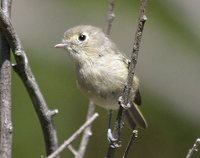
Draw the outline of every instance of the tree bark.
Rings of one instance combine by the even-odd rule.
[[[0,157],[3,158],[11,158],[12,156],[12,128],[11,109],[11,72],[10,53],[10,49],[8,44],[2,32],[0,32]],[[9,0],[2,0],[1,3],[1,8],[7,17],[10,17],[10,13],[11,1]]]

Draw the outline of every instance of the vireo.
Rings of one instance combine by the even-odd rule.
[[[73,60],[75,64],[76,68],[77,81],[81,91],[91,100],[96,104],[108,110],[116,110],[119,108],[118,99],[122,94],[127,79],[128,71],[128,66],[129,60],[119,51],[114,43],[105,35],[101,29],[93,26],[87,25],[81,25],[72,28],[68,30],[64,33],[64,37],[61,43],[54,46],[57,48],[63,48],[69,53]],[[136,126],[146,128],[147,124],[144,118],[137,105],[141,105],[141,98],[139,90],[139,82],[138,77],[134,76],[130,95],[132,102],[131,107],[125,111],[125,115],[130,125],[134,130]]]

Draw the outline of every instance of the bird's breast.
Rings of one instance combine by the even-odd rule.
[[[100,64],[96,64],[90,65],[86,64],[81,66],[77,65],[76,69],[78,85],[83,93],[87,96],[98,105],[108,109],[117,109],[118,107],[117,98],[121,95],[126,80],[126,76],[127,72],[123,72],[128,70],[123,70],[119,65],[115,66],[110,63],[104,64],[106,65]]]

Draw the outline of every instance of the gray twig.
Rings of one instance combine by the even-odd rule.
[[[57,140],[57,136],[55,128],[53,124],[52,116],[56,113],[58,112],[58,110],[50,111],[48,107],[44,98],[41,92],[33,74],[29,65],[27,56],[23,48],[19,38],[14,28],[11,23],[10,18],[9,18],[4,14],[3,10],[0,10],[0,28],[6,38],[13,53],[17,64],[13,65],[13,67],[16,72],[21,78],[28,92],[38,116],[42,128],[45,141],[46,149],[46,154],[48,155],[50,154],[57,149],[58,144]]]
[[[93,122],[99,115],[98,113],[94,113],[96,114],[92,114],[94,115],[84,123],[71,137],[65,141],[64,142],[59,148],[58,146],[58,149],[52,153],[52,154],[47,157],[48,158],[54,158],[60,153],[75,140],[76,140],[77,137],[89,126],[93,123]]]
[[[11,70],[10,53],[10,49],[8,44],[1,30],[0,35],[0,157],[3,158],[11,158],[12,156],[12,131],[13,129],[12,124],[11,107],[12,109],[11,100]],[[1,0],[1,8],[5,15],[9,18],[10,18],[11,14],[11,6],[12,0]]]
[[[111,30],[112,24],[115,17],[114,11],[115,1],[116,0],[109,0],[108,12],[107,19],[107,23],[105,28],[105,32],[109,37]]]
[[[84,130],[82,138],[79,149],[77,153],[76,158],[83,158],[85,154],[86,149],[90,138],[92,135],[92,130],[91,132],[92,124],[91,124],[86,128],[84,129],[86,130]],[[88,109],[87,117],[86,120],[89,120],[95,112],[95,106],[93,102],[91,101],[90,101]]]
[[[133,143],[134,139],[135,141],[138,136],[138,131],[137,130],[133,130],[133,131],[129,140],[128,144],[124,153],[123,158],[127,158],[130,148]]]
[[[190,149],[189,150],[187,154],[186,158],[192,158],[192,156],[193,156],[195,152],[197,152],[200,145],[200,138],[197,138],[194,144],[193,143],[193,147]]]
[[[132,88],[133,77],[135,73],[135,70],[137,62],[140,45],[143,32],[144,25],[147,19],[145,12],[146,8],[147,0],[141,0],[140,10],[137,28],[135,35],[134,43],[133,45],[133,49],[131,53],[131,61],[129,65],[128,75],[126,85],[124,88],[124,90],[122,95],[120,98],[120,106],[115,124],[114,131],[113,129],[114,136],[117,140],[119,143],[121,133],[124,114],[125,109],[124,109],[126,105],[128,106],[130,96],[131,86]],[[106,158],[109,158],[113,157],[114,154],[116,149],[111,146],[109,146],[107,153]]]
[[[141,42],[141,40],[143,32],[143,28],[145,23],[147,19],[146,14],[145,16],[145,11],[147,0],[141,0],[141,4],[140,11],[139,19],[137,29],[135,34],[135,38],[133,46],[133,49],[131,55],[131,61],[129,65],[128,75],[127,80],[126,87],[125,85],[124,90],[121,98],[119,104],[120,102],[120,109],[122,110],[119,110],[118,115],[117,122],[118,126],[117,131],[118,129],[118,140],[120,137],[121,123],[123,119],[123,115],[124,111],[125,110],[123,106],[128,104],[129,102],[131,87],[132,87],[133,77],[135,73],[135,70],[137,62],[139,50]]]
[[[88,143],[92,135],[92,130],[91,132],[92,124],[91,124],[86,128],[84,129],[82,139],[80,144],[79,149],[78,151],[75,150],[72,145],[68,145],[68,148],[76,158],[83,158],[85,154]],[[95,106],[93,102],[91,100],[89,103],[87,116],[86,119],[87,120],[88,120],[94,115],[95,111]]]
[[[72,145],[68,145],[68,149],[71,151],[74,156],[77,156],[78,153],[77,152]]]

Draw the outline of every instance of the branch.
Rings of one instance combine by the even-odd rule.
[[[187,155],[186,158],[192,158],[192,156],[193,156],[195,152],[197,152],[200,145],[200,138],[197,138],[194,144],[193,143],[193,147],[189,150]]]
[[[15,58],[17,64],[13,66],[14,69],[18,75],[19,75],[23,82],[27,90],[32,101],[40,122],[42,128],[45,141],[46,149],[46,154],[48,155],[57,149],[57,136],[55,128],[53,124],[52,116],[57,113],[58,113],[58,110],[52,110],[54,111],[49,110],[49,109],[43,96],[32,72],[28,62],[28,59],[20,41],[20,40],[14,28],[11,23],[10,19],[6,16],[2,10],[0,10],[0,28],[1,30],[4,34],[11,48]]]
[[[107,19],[107,23],[105,28],[105,32],[109,37],[111,30],[112,24],[114,20],[115,16],[114,12],[115,0],[109,0],[108,12]]]
[[[128,108],[128,105],[130,97],[130,93],[133,81],[133,77],[135,73],[135,70],[137,62],[139,50],[141,42],[141,40],[143,32],[144,25],[147,19],[146,14],[145,16],[145,11],[147,0],[141,0],[141,4],[140,11],[139,19],[137,29],[135,34],[135,38],[133,46],[133,49],[131,55],[131,60],[129,65],[127,81],[126,85],[124,88],[124,90],[121,98],[120,99],[120,109],[122,110],[119,110],[117,121],[119,125],[118,126],[118,131],[120,131],[121,123],[123,119],[123,114],[125,109]],[[119,133],[119,138],[120,136],[120,132],[116,132]]]
[[[138,131],[137,130],[133,130],[131,137],[129,140],[129,142],[124,153],[123,158],[127,158],[130,148],[133,143],[134,139],[135,141],[138,136]]]
[[[11,100],[11,70],[10,53],[10,49],[8,44],[1,30],[0,35],[0,157],[3,158],[11,158],[12,156],[12,132],[13,128],[12,126],[11,107],[12,109]],[[5,15],[5,16],[10,17],[11,7],[12,0],[2,0],[1,3],[1,8]]]
[[[88,144],[89,140],[90,139],[92,135],[92,131],[91,130],[92,124],[91,124],[84,130],[83,134],[79,149],[76,155],[76,158],[83,158],[85,154],[86,148]],[[95,112],[95,106],[93,102],[91,101],[90,101],[88,109],[87,119],[85,120],[88,120],[92,117]]]
[[[58,148],[57,150],[47,157],[48,158],[54,158],[59,154],[68,146],[82,133],[85,129],[93,123],[93,122],[99,115],[98,113],[94,113],[96,114],[92,114],[94,115],[84,123],[72,136],[68,139],[59,147]]]
[[[77,154],[78,154],[76,150],[74,149],[72,145],[68,145],[68,148],[75,157]]]
[[[140,45],[143,32],[144,25],[147,19],[145,12],[146,8],[147,0],[141,0],[140,10],[137,28],[135,35],[134,43],[133,45],[133,49],[131,53],[131,60],[129,66],[127,81],[125,85],[123,93],[121,97],[120,98],[120,107],[118,111],[117,120],[116,120],[114,129],[113,134],[114,136],[117,140],[119,143],[121,133],[124,114],[126,108],[127,110],[129,101],[131,88],[132,87],[133,77],[135,73],[135,70],[137,62]],[[113,156],[115,152],[116,148],[112,148],[114,147],[110,145],[108,149],[106,157],[109,158],[113,157]]]
[[[129,101],[130,93],[132,85],[133,79],[134,73],[135,75],[135,70],[137,62],[139,50],[141,42],[141,40],[143,32],[144,25],[147,19],[146,14],[145,16],[145,11],[147,0],[141,0],[141,4],[140,11],[139,19],[137,29],[135,34],[135,38],[133,46],[133,49],[131,55],[131,61],[129,65],[128,76],[126,85],[124,89],[124,92],[122,96],[122,104],[127,105]]]

